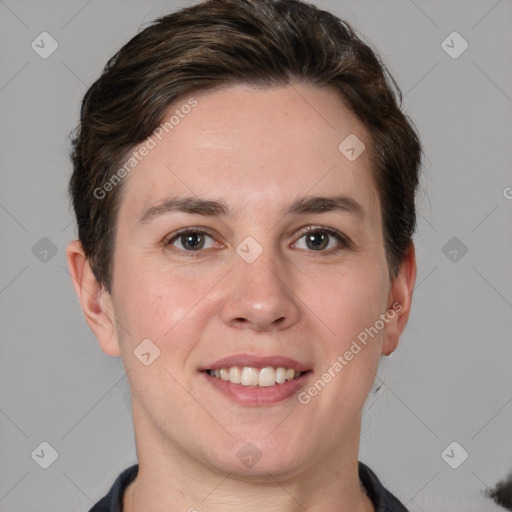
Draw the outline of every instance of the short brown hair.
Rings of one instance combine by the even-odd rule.
[[[81,109],[80,122],[72,137],[72,155],[73,171],[69,188],[78,225],[78,236],[97,280],[111,292],[111,269],[115,243],[117,213],[121,202],[122,182],[101,199],[96,192],[109,181],[135,146],[147,139],[160,124],[170,105],[180,98],[202,90],[242,83],[264,87],[286,85],[294,81],[336,90],[368,130],[371,140],[372,170],[381,205],[385,250],[391,278],[395,277],[409,247],[416,226],[415,197],[421,162],[421,146],[413,125],[401,109],[402,98],[399,88],[376,53],[359,37],[348,23],[308,3],[297,0],[207,0],[158,19],[134,37],[109,60],[100,76],[85,94]]]

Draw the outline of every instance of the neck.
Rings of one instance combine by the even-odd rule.
[[[300,511],[321,512],[328,510],[343,512],[374,512],[374,507],[359,483],[357,452],[359,442],[360,420],[346,440],[326,456],[305,469],[289,473],[273,474],[264,471],[257,475],[240,475],[230,472],[223,473],[192,459],[189,455],[160,437],[158,433],[150,432],[156,436],[147,435],[149,426],[142,420],[137,421],[134,417],[139,470],[138,475],[125,492],[123,500],[123,512],[231,512],[243,510],[247,512],[296,512]],[[145,434],[137,436],[137,431]]]

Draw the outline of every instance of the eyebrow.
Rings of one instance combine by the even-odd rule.
[[[225,202],[216,200],[209,200],[191,196],[166,198],[155,205],[145,209],[138,221],[139,224],[145,224],[157,217],[174,212],[180,212],[190,214],[196,214],[206,216],[232,216],[231,210]],[[342,194],[327,197],[313,196],[304,196],[294,201],[287,209],[283,215],[298,214],[314,214],[325,213],[334,211],[351,214],[359,218],[364,218],[364,210],[362,206],[352,198]]]

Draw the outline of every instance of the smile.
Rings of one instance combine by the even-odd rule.
[[[279,355],[239,353],[206,364],[197,369],[212,389],[238,404],[246,406],[270,406],[290,398],[297,393],[305,386],[313,373],[311,362],[300,362],[292,358]]]
[[[252,386],[267,387],[298,379],[304,373],[291,368],[266,366],[262,368],[233,366],[229,368],[215,369],[210,369],[206,372],[211,376],[226,381],[244,386]]]

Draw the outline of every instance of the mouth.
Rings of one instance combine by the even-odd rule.
[[[299,379],[305,372],[296,371],[292,368],[267,366],[262,368],[233,366],[233,367],[217,369],[209,369],[205,371],[212,377],[243,386],[249,386],[268,387]]]
[[[240,404],[252,406],[270,405],[288,398],[297,392],[305,383],[308,376],[313,373],[311,369],[295,360],[284,357],[256,357],[248,355],[240,355],[222,359],[199,369],[206,379],[215,389],[236,402]]]

